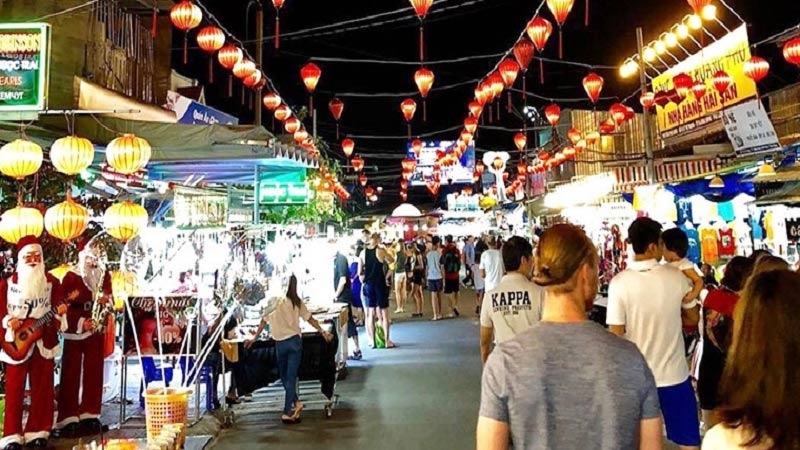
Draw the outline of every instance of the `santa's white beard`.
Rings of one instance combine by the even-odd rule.
[[[90,267],[84,266],[83,271],[83,278],[86,285],[93,293],[97,293],[101,287],[103,272],[101,268],[97,267]]]
[[[45,295],[47,287],[47,279],[44,264],[36,264],[34,267],[24,263],[20,263],[17,268],[17,272],[18,278],[17,283],[21,292],[25,298],[41,298]]]

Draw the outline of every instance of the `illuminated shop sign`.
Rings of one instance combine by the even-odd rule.
[[[46,108],[47,80],[50,44],[50,28],[48,24],[40,23],[33,23],[11,24],[0,24],[0,112],[19,111],[38,111]]]

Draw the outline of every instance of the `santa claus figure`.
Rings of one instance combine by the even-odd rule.
[[[103,384],[103,365],[105,334],[105,325],[108,320],[113,320],[109,313],[92,317],[98,301],[98,311],[104,310],[111,300],[111,280],[105,269],[103,261],[89,249],[81,251],[78,269],[67,273],[62,280],[63,291],[67,305],[67,330],[63,333],[64,343],[61,378],[58,399],[58,416],[56,425],[58,437],[78,437],[102,432],[103,426],[99,419],[101,411]],[[96,320],[104,323],[95,323]]]
[[[66,320],[61,287],[58,280],[45,272],[42,248],[34,236],[25,236],[17,244],[18,254],[16,271],[7,279],[0,281],[0,311],[3,339],[0,358],[6,365],[6,402],[3,435],[0,446],[6,450],[20,450],[23,444],[35,448],[45,448],[53,425],[54,407],[54,361],[58,348],[58,331],[66,329]],[[27,383],[30,389],[30,402],[27,421],[23,427],[23,402]]]

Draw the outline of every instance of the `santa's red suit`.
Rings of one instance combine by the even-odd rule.
[[[54,361],[58,348],[58,330],[66,328],[66,318],[57,316],[44,326],[44,334],[31,348],[27,355],[16,360],[4,351],[0,351],[0,358],[6,365],[6,400],[3,433],[3,437],[0,441],[0,448],[4,448],[10,444],[39,443],[48,439],[53,425],[54,407]],[[18,260],[17,271],[10,278],[0,281],[0,316],[2,320],[1,329],[5,343],[13,342],[15,334],[10,323],[14,319],[21,322],[27,319],[39,319],[64,302],[59,281],[43,271],[42,249],[34,237],[27,236],[18,241]],[[39,293],[26,293],[26,280],[19,276],[26,259],[38,252],[38,257],[34,256],[42,268],[40,274],[46,278]],[[23,429],[23,401],[27,382],[30,388],[30,406],[28,410],[28,419]],[[34,263],[24,269],[31,272]]]
[[[82,276],[74,272],[68,272],[62,280],[62,284],[65,300],[68,306],[67,313],[67,329],[63,334],[64,344],[58,402],[58,416],[55,428],[62,428],[70,424],[90,419],[99,419],[101,411],[103,384],[104,332],[96,333],[86,329],[91,322],[93,306],[98,295],[111,297],[111,279],[106,273],[101,286],[96,287],[100,292],[95,293],[87,284]]]

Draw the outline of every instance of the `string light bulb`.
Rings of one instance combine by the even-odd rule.
[[[676,47],[678,43],[678,39],[674,32],[667,32],[663,34],[662,42],[663,41],[664,42],[667,48],[672,48]]]
[[[675,28],[675,33],[679,39],[685,39],[690,36],[689,35],[689,29],[687,25],[682,23],[678,24]]]
[[[686,23],[689,27],[690,29],[694,30],[698,30],[702,28],[702,22],[701,17],[695,14],[691,15],[687,16]]]
[[[652,62],[656,59],[657,55],[656,50],[649,46],[644,48],[643,52],[643,56],[646,62]]]
[[[665,43],[660,40],[657,40],[652,44],[655,49],[656,53],[659,55],[663,55],[666,51],[666,47]]]
[[[712,21],[716,19],[717,15],[717,7],[713,4],[708,4],[701,10],[702,19],[708,21]]]

